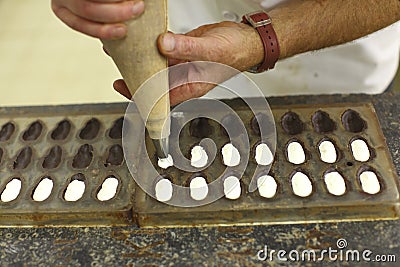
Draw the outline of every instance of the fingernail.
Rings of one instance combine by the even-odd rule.
[[[162,41],[162,45],[164,50],[169,52],[174,50],[175,46],[175,39],[173,35],[174,34],[167,33],[163,35]]]
[[[142,1],[135,3],[134,4],[132,8],[132,12],[134,16],[140,15],[144,10],[144,2]]]
[[[126,35],[126,31],[125,27],[121,26],[115,28],[113,28],[112,33],[112,35],[111,33],[113,39],[118,39],[124,37]]]

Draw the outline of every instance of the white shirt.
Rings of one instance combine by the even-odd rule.
[[[400,41],[400,23],[398,22],[382,30],[352,42],[342,45],[302,54],[277,62],[275,69],[261,74],[248,74],[250,78],[256,82],[266,96],[304,94],[362,93],[375,94],[383,92],[393,79],[399,63]],[[174,32],[183,33],[202,25],[227,20],[240,21],[242,14],[261,9],[269,10],[278,4],[289,0],[169,0],[170,29]],[[211,92],[209,95],[213,97],[228,97]]]

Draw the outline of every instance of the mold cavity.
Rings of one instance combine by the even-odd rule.
[[[261,136],[260,125],[264,128],[269,128],[274,126],[270,124],[272,123],[271,122],[268,117],[265,113],[259,113],[255,115],[251,121],[251,127],[254,133]]]
[[[294,164],[298,165],[303,163],[306,161],[306,157],[305,152],[302,145],[298,142],[296,141],[292,141],[287,147],[287,155],[288,161]]]
[[[61,162],[62,154],[62,150],[60,146],[54,146],[45,158],[42,164],[42,167],[46,169],[53,169],[57,167],[58,167]]]
[[[18,170],[25,169],[29,164],[31,160],[32,154],[32,149],[29,147],[24,147],[19,153],[15,161],[14,160],[13,168]]]
[[[273,198],[276,194],[277,190],[277,186],[278,186],[276,181],[272,176],[268,175],[266,175],[259,177],[257,180],[257,185],[260,196],[268,199]]]
[[[204,148],[200,146],[195,146],[191,151],[191,165],[196,168],[201,168],[206,166],[208,162],[208,156]]]
[[[111,147],[110,147],[108,155],[106,162],[106,166],[120,166],[122,163],[124,159],[123,151],[122,147],[118,144],[116,144]]]
[[[225,179],[223,184],[224,188],[224,193],[226,198],[231,200],[235,200],[239,198],[241,194],[241,188],[240,181],[237,177],[233,176],[230,176]]]
[[[267,144],[263,143],[258,145],[257,144],[255,156],[256,163],[260,165],[265,166],[269,165],[273,163],[274,157],[270,149]]]
[[[64,195],[64,199],[69,202],[73,202],[77,201],[82,198],[83,195],[85,191],[86,186],[85,185],[85,178],[83,174],[76,174],[71,178],[71,182],[68,185],[65,191]]]
[[[26,141],[33,141],[37,139],[40,135],[42,131],[43,127],[41,123],[38,121],[36,121],[31,124],[28,129],[24,132],[23,136],[23,140]]]
[[[348,110],[343,114],[342,119],[342,123],[345,129],[350,132],[354,133],[358,133],[363,131],[366,127],[366,123],[356,111],[352,110]]]
[[[197,118],[191,121],[190,124],[189,130],[191,136],[199,138],[203,138],[207,137],[211,135],[213,131],[213,127],[210,125],[209,120],[210,119],[206,118],[200,117],[202,118]]]
[[[91,145],[87,144],[85,144],[80,147],[77,154],[75,156],[73,160],[72,167],[80,169],[85,168],[89,166],[93,158],[93,148]]]
[[[317,133],[326,133],[333,132],[335,129],[335,122],[330,118],[329,114],[323,111],[317,111],[312,117],[312,122],[314,129]]]
[[[91,140],[95,138],[98,134],[100,129],[100,121],[95,118],[93,118],[87,122],[85,126],[81,131],[79,135],[80,138],[84,140]]]
[[[168,168],[173,166],[174,164],[174,162],[172,156],[169,154],[167,158],[162,158],[164,159],[160,158],[158,160],[158,166],[163,169],[168,169]]]
[[[190,195],[192,199],[199,201],[203,200],[207,197],[208,193],[208,186],[206,181],[205,178],[201,177],[196,177],[192,179],[190,183]]]
[[[366,193],[373,195],[379,193],[381,189],[381,187],[377,176],[375,172],[371,171],[364,171],[359,175],[360,183],[361,181],[362,190]]]
[[[171,181],[168,179],[162,178],[164,179],[159,180],[156,185],[155,188],[156,199],[161,202],[166,202],[170,200],[171,200],[173,193],[173,187]]]
[[[354,159],[360,162],[367,162],[370,158],[371,156],[369,148],[367,144],[364,140],[360,139],[356,139],[351,142],[351,148]]]
[[[47,178],[42,179],[36,187],[35,189],[32,197],[34,201],[41,202],[46,200],[51,194],[53,187],[53,183],[52,179],[45,177]]]
[[[233,138],[238,136],[242,133],[238,131],[243,128],[241,128],[241,121],[235,116],[231,114],[229,114],[222,118],[221,123],[221,130],[223,134],[223,135],[228,136],[228,134],[226,130],[223,126],[224,125],[229,125],[229,129],[236,129],[230,132],[232,136],[229,137]]]
[[[221,151],[223,158],[224,164],[229,167],[231,167],[238,166],[240,162],[241,157],[239,152],[238,150],[233,144],[229,143],[223,147]]]
[[[325,182],[328,192],[333,195],[338,196],[342,196],[346,191],[346,185],[345,181],[343,177],[340,173],[336,171],[332,171],[325,174],[324,177]]]
[[[319,145],[319,151],[321,160],[326,163],[335,163],[337,160],[337,154],[335,145],[330,141],[328,140],[324,140],[326,141],[322,141]]]
[[[8,182],[1,195],[1,201],[4,202],[10,202],[16,199],[20,193],[22,185],[22,183],[20,179],[19,178],[15,178]]]
[[[59,141],[60,140],[65,140],[68,136],[70,132],[71,128],[71,123],[67,120],[62,120],[64,121],[59,122],[56,128],[52,131],[51,136],[52,139],[55,140]]]
[[[290,135],[294,135],[299,134],[304,130],[304,125],[297,113],[291,112],[287,112],[289,113],[284,114],[281,120],[282,127],[285,132]]]
[[[113,139],[121,139],[122,137],[122,133],[124,118],[122,117],[114,121],[113,125],[110,130],[109,133],[109,137]]]
[[[294,194],[300,197],[304,198],[310,196],[313,190],[313,187],[311,182],[308,176],[305,174],[301,172],[297,172],[292,176],[291,180],[292,188]]]
[[[0,141],[5,142],[3,141],[8,141],[11,137],[15,130],[15,125],[9,122],[5,124],[4,124],[1,129],[0,132]]]
[[[100,189],[97,194],[97,199],[101,201],[106,201],[110,200],[116,196],[114,195],[116,195],[119,183],[119,181],[117,178],[113,177],[108,177],[102,184]]]

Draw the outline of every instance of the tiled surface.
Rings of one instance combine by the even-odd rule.
[[[13,1],[9,0],[1,0],[0,5],[0,56],[0,88],[2,95],[0,102],[1,106],[56,104],[65,103],[114,102],[124,100],[121,96],[112,89],[112,82],[120,76],[113,62],[103,53],[100,41],[83,35],[70,29],[59,21],[52,12],[50,6],[50,1],[24,0]]]

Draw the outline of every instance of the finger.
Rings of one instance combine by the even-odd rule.
[[[127,1],[111,3],[95,2],[90,1],[86,0],[85,1],[79,0],[72,0],[68,6],[68,9],[75,14],[81,17],[95,22],[108,23],[114,23],[126,21],[135,17],[143,13],[144,9],[144,2],[139,0],[133,1]]]
[[[121,79],[117,80],[113,83],[113,85],[114,89],[119,93],[130,100],[132,99],[132,96],[125,82]]]
[[[160,52],[167,57],[182,60],[194,61],[199,60],[207,60],[209,57],[210,47],[204,40],[204,38],[194,37],[177,34],[165,33],[158,38],[158,44]]]
[[[213,88],[215,87],[215,85],[203,83],[191,83],[189,84],[185,84],[181,86],[177,87],[173,89],[169,92],[170,96],[170,102],[171,106],[173,106],[188,100],[190,99],[197,98],[203,96],[209,91]]]
[[[60,8],[55,13],[63,22],[73,29],[83,33],[97,38],[106,39],[118,39],[124,37],[127,33],[126,25],[122,23],[118,24],[106,24],[96,23],[82,18],[74,14],[66,8]]]

